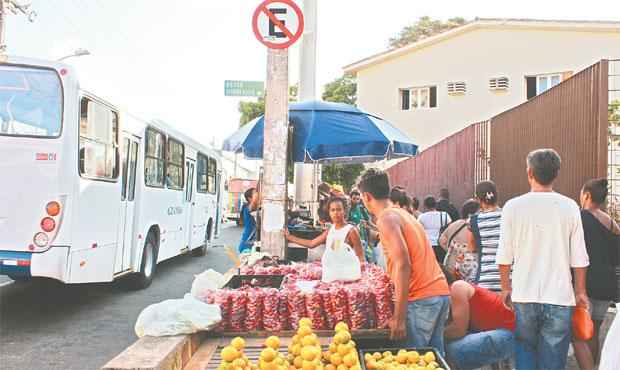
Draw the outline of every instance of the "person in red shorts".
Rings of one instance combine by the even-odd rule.
[[[505,307],[499,295],[487,289],[459,280],[451,284],[451,313],[452,319],[445,328],[445,337],[447,341],[446,349],[448,360],[460,370],[474,369],[499,362],[513,356],[514,348],[515,313]]]

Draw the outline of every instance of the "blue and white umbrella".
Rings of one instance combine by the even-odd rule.
[[[319,162],[324,163],[343,162],[356,163],[414,156],[418,147],[402,132],[383,119],[362,111],[351,105],[318,101],[289,104],[289,121],[293,128],[293,162]],[[224,141],[223,150],[243,153],[247,159],[262,159],[263,151],[264,115],[245,125]]]

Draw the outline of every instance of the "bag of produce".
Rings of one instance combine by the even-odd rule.
[[[360,262],[352,247],[346,243],[340,243],[338,239],[334,244],[326,249],[321,262],[322,268],[322,281],[326,283],[336,281],[355,281],[361,279],[361,267]]]
[[[208,291],[216,290],[222,287],[225,283],[224,276],[220,273],[211,269],[209,269],[195,276],[190,292],[192,296],[199,299],[204,300],[203,298],[207,295]]]
[[[135,325],[135,332],[138,337],[149,336],[167,336],[194,333],[200,331],[209,330],[215,326],[221,320],[220,309],[219,305],[210,305],[196,299],[187,293],[183,299],[172,299],[148,306],[139,315]]]

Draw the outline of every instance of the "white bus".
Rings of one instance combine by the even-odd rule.
[[[33,277],[48,277],[67,283],[107,282],[126,275],[131,287],[144,288],[151,284],[157,263],[186,252],[202,256],[219,231],[222,201],[220,192],[221,162],[216,152],[159,121],[145,122],[80,88],[75,69],[61,63],[13,57],[0,63],[0,273],[17,280]]]

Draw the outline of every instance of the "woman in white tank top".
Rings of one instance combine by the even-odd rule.
[[[287,240],[293,243],[312,249],[324,244],[326,248],[332,248],[336,249],[345,243],[349,245],[354,249],[355,253],[360,260],[360,262],[364,262],[364,256],[359,233],[356,227],[346,223],[345,201],[343,198],[331,197],[327,204],[332,225],[330,228],[314,239],[310,240],[297,237],[289,234],[285,228],[285,233]]]

